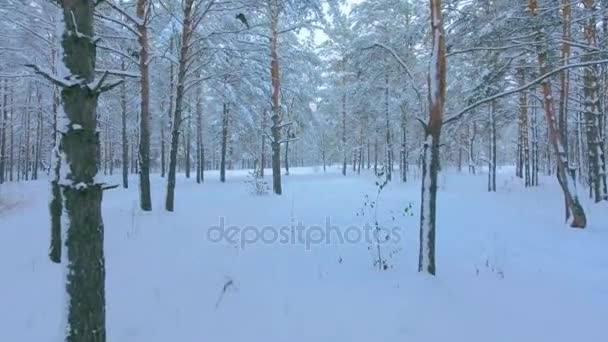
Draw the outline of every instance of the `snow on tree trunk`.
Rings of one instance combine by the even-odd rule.
[[[403,110],[401,124],[402,139],[401,144],[401,161],[400,166],[401,178],[402,182],[407,182],[407,160],[408,156],[407,149],[407,119],[406,115],[405,110]]]
[[[437,191],[437,181],[439,169],[439,152],[440,136],[443,120],[446,85],[445,81],[446,71],[445,42],[443,20],[441,10],[441,0],[430,0],[432,37],[432,52],[428,79],[429,93],[428,97],[430,113],[429,120],[425,127],[425,133],[426,137],[423,145],[422,160],[422,179],[421,198],[420,233],[419,271],[435,275],[436,271],[435,258],[436,205]]]
[[[543,99],[545,107],[545,112],[548,129],[549,139],[556,155],[558,178],[561,187],[569,207],[572,218],[570,222],[571,227],[578,228],[585,228],[586,224],[586,217],[582,206],[579,200],[576,187],[576,183],[573,176],[569,171],[568,156],[565,150],[557,125],[555,116],[552,86],[550,79],[546,79],[542,83]],[[540,23],[537,23],[536,31],[537,47],[536,45],[540,75],[549,72],[549,68],[547,55],[547,51],[544,45],[546,39],[546,35],[541,28]],[[529,8],[530,12],[534,18],[538,18],[538,7],[537,0],[529,0]]]
[[[392,144],[390,130],[390,108],[389,95],[390,91],[389,84],[389,77],[387,73],[385,76],[385,112],[386,134],[386,156],[387,166],[386,170],[387,174],[387,180],[391,181],[392,179],[393,157],[392,152]]]
[[[346,94],[344,89],[344,92],[342,96],[342,118],[341,122],[342,132],[342,144],[343,156],[342,175],[346,176],[347,164],[347,149],[346,145],[347,141],[346,128]]]
[[[489,147],[488,170],[488,192],[496,192],[496,133],[495,110],[495,102],[491,102],[489,112]]]
[[[606,185],[606,168],[604,154],[604,144],[601,134],[603,114],[600,99],[598,68],[597,64],[584,67],[584,108],[586,127],[588,161],[589,165],[590,183],[592,187],[595,202],[599,202],[603,200],[608,200],[608,191]],[[583,3],[585,7],[587,14],[584,30],[584,34],[588,46],[591,47],[583,58],[586,61],[591,61],[593,57],[594,48],[598,48],[596,34],[596,9],[594,0],[584,0]]]
[[[2,106],[2,119],[0,125],[0,184],[5,183],[5,171],[7,158],[6,157],[6,137],[7,133],[8,111],[8,79],[4,79],[4,86]]]
[[[202,129],[203,125],[202,120],[202,85],[199,84],[196,89],[196,135],[197,147],[196,151],[197,155],[197,173],[196,178],[198,184],[204,181],[204,155]]]
[[[475,141],[477,129],[476,123],[474,122],[467,126],[468,140],[468,165],[469,173],[475,174],[476,172],[476,168],[474,154]]]
[[[62,189],[64,214],[61,226],[62,252],[62,259],[65,264],[66,305],[64,321],[64,340],[68,342],[94,341],[101,342],[106,340],[105,319],[105,266],[103,245],[104,237],[104,228],[101,213],[101,207],[103,191],[102,185],[97,179],[100,142],[97,127],[96,108],[102,80],[95,86],[95,71],[96,49],[94,41],[93,24],[94,1],[62,1],[63,15],[61,46],[57,70],[59,80],[65,83],[61,92],[61,103],[58,110],[60,121],[57,128],[61,134],[58,153],[61,158],[58,184]]]
[[[528,99],[526,91],[519,93],[519,134],[518,145],[521,149],[521,166],[522,174],[525,183],[525,187],[531,186],[530,169],[530,162],[529,164],[530,156],[529,144],[528,113]],[[517,72],[520,85],[524,85],[526,80],[525,75],[525,70],[522,68],[518,68]]]
[[[191,143],[192,121],[192,108],[191,101],[188,101],[189,114],[187,120],[186,132],[183,139],[184,148],[185,154],[184,159],[185,175],[188,180],[190,178],[191,164]]]
[[[266,137],[264,133],[265,131],[266,133],[266,124],[267,114],[266,110],[265,110],[262,115],[261,122],[261,138],[260,159],[260,170],[259,174],[263,179],[264,175],[264,171],[266,163]]]
[[[148,0],[137,0],[136,9],[136,14],[139,22],[136,26],[139,34],[138,41],[140,49],[139,54],[140,84],[140,111],[139,162],[139,176],[140,208],[145,211],[152,210],[150,186],[150,102],[149,50],[147,27],[147,21],[148,17],[147,12],[150,7],[148,5]]]
[[[127,108],[126,89],[126,85],[123,83],[121,86],[120,102],[121,112],[121,129],[122,151],[122,178],[123,188],[128,189],[129,158],[129,151],[127,129]]]

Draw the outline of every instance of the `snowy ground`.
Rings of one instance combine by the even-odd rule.
[[[498,194],[486,193],[486,176],[451,173],[441,175],[438,213],[438,275],[435,279],[417,273],[419,181],[390,184],[380,201],[381,222],[391,224],[391,212],[401,211],[412,202],[414,217],[395,217],[402,230],[402,241],[382,248],[392,268],[383,272],[376,269],[367,243],[316,245],[252,243],[246,245],[210,242],[206,233],[224,217],[226,225],[285,226],[301,220],[305,226],[324,225],[327,217],[342,230],[351,225],[362,226],[370,217],[358,215],[364,204],[364,194],[375,194],[374,179],[369,175],[341,177],[336,170],[295,169],[285,180],[283,197],[249,195],[243,172],[229,173],[227,184],[218,183],[217,174],[208,173],[204,186],[182,177],[178,180],[175,214],[163,211],[164,182],[158,175],[153,177],[154,212],[144,213],[137,209],[136,178],[131,179],[132,189],[107,191],[103,204],[107,276],[107,325],[109,342],[282,341],[421,341],[435,342],[608,341],[608,206],[586,204],[590,226],[585,231],[566,228],[562,221],[562,199],[555,181],[546,177],[541,188],[525,189],[506,168],[498,177]],[[0,191],[0,342],[54,341],[59,333],[62,308],[62,267],[48,262],[47,182],[41,181],[24,184],[3,185]]]

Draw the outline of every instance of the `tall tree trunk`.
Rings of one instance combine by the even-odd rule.
[[[584,94],[585,98],[584,105],[590,176],[590,182],[592,186],[595,202],[599,202],[603,200],[608,200],[608,191],[606,181],[606,168],[604,154],[604,143],[602,139],[602,125],[603,114],[600,99],[598,69],[598,65],[592,65],[584,68]],[[584,30],[584,34],[587,42],[587,46],[598,48],[596,33],[596,8],[594,0],[583,0],[587,15]],[[594,49],[588,49],[587,54],[582,58],[586,61],[590,61],[593,57]]]
[[[489,131],[490,135],[489,140],[489,157],[488,168],[489,166],[488,175],[488,192],[496,192],[496,151],[496,133],[495,110],[495,102],[490,103],[489,118]]]
[[[221,150],[220,173],[220,181],[225,183],[226,179],[226,162],[227,156],[228,134],[228,122],[229,110],[228,105],[225,101],[223,104],[222,124],[221,143]]]
[[[472,123],[472,124],[468,126],[467,131],[468,129],[468,157],[469,173],[476,174],[476,167],[474,151],[477,127],[475,122]]]
[[[378,139],[376,133],[374,136],[374,174],[378,175]]]
[[[346,134],[346,94],[345,92],[342,96],[342,140],[343,158],[342,173],[345,177],[346,174],[347,166],[347,150],[346,141],[347,143]]]
[[[0,184],[5,183],[5,171],[7,159],[6,152],[6,137],[7,133],[8,111],[8,79],[4,79],[4,87],[2,107],[2,123],[0,126]]]
[[[171,124],[173,111],[174,97],[174,68],[173,63],[170,63],[169,96],[169,103],[167,115],[168,119],[166,124],[162,122],[163,128],[161,131],[162,135],[162,140],[161,151],[162,155],[161,173],[161,177],[165,178],[166,170],[166,139],[164,133],[164,129],[165,125],[171,130],[172,125]],[[170,52],[173,52],[173,37],[170,38],[169,48]]]
[[[31,86],[28,86],[28,101],[27,99],[28,107],[26,108],[25,125],[25,134],[24,132],[25,145],[22,145],[25,154],[24,158],[24,180],[29,181],[30,172],[30,154],[31,146],[30,142],[31,124],[31,113],[32,101]]]
[[[586,225],[586,217],[582,206],[579,200],[576,189],[576,183],[570,172],[568,172],[568,157],[564,148],[561,136],[556,126],[552,88],[551,81],[548,79],[542,82],[542,86],[545,108],[545,113],[550,141],[556,155],[557,171],[559,174],[558,178],[572,216],[571,226],[577,228],[584,228]],[[537,23],[537,53],[540,74],[546,74],[549,70],[547,55],[547,51],[544,45],[546,37],[541,28],[540,23]],[[533,17],[538,17],[538,7],[537,0],[529,0],[529,9]]]
[[[140,49],[139,56],[140,82],[140,97],[139,134],[139,174],[140,208],[145,211],[152,211],[150,183],[150,93],[149,66],[150,59],[149,54],[149,46],[147,30],[148,15],[147,11],[149,10],[148,0],[137,0],[136,9],[136,14],[139,21],[137,25],[138,37],[138,41]]]
[[[124,82],[121,86],[120,102],[121,112],[121,129],[122,151],[122,178],[123,188],[128,189],[129,160],[129,148],[127,130],[127,107],[126,90],[126,86]]]
[[[15,126],[14,119],[15,115],[14,114],[14,89],[15,88],[11,87],[10,94],[10,128],[9,132],[10,138],[9,161],[9,181],[13,182],[14,178],[14,145],[15,141],[14,136],[14,124]]]
[[[532,186],[538,186],[539,184],[538,180],[539,170],[539,149],[538,144],[539,140],[538,135],[538,127],[537,110],[537,106],[533,106],[532,109],[531,125],[532,141],[531,146],[532,144],[532,162],[531,169],[532,167],[531,182]]]
[[[443,120],[446,84],[445,82],[446,72],[445,42],[443,20],[441,10],[441,0],[430,0],[431,14],[432,42],[431,71],[428,76],[430,117],[428,122],[425,126],[425,141],[423,147],[423,157],[420,224],[420,238],[419,271],[435,275],[436,271],[435,258],[436,203],[437,193],[437,182],[439,167],[439,154],[440,136]]]
[[[167,211],[174,212],[174,204],[178,147],[180,127],[182,122],[182,109],[184,97],[186,74],[189,57],[189,51],[193,27],[192,17],[194,0],[185,0],[183,6],[184,13],[182,25],[182,32],[180,50],[180,57],[178,67],[175,108],[173,117],[171,146],[168,175],[168,183],[165,207]]]
[[[184,149],[185,155],[184,160],[185,172],[186,178],[190,179],[191,163],[191,136],[192,128],[191,130],[192,124],[192,110],[190,109],[189,112],[189,116],[187,120],[188,123],[186,129],[186,134],[184,134],[183,143],[184,141]],[[191,105],[191,101],[189,101],[189,108],[192,108]]]
[[[518,145],[521,146],[521,171],[525,183],[525,187],[531,186],[530,169],[530,159],[528,119],[528,101],[527,92],[524,91],[519,93],[519,134]],[[525,72],[524,68],[518,68],[517,71],[520,85],[524,85],[526,82]]]
[[[285,169],[285,175],[289,175],[289,140],[287,140],[285,144],[286,144],[285,149],[284,163]],[[289,139],[289,129],[287,132],[287,136]]]
[[[202,129],[203,129],[202,118],[202,86],[198,84],[196,91],[196,142],[197,148],[196,152],[197,156],[196,158],[197,162],[197,176],[196,174],[197,183],[200,183],[204,181],[204,157]]]
[[[568,112],[569,80],[570,73],[569,69],[565,69],[560,74],[560,89],[559,108],[558,119],[559,133],[564,146],[565,154],[568,155]],[[563,65],[569,64],[571,49],[570,43],[572,39],[571,28],[572,21],[571,16],[571,0],[562,0],[562,4],[561,6],[563,19],[561,56]],[[564,196],[564,204],[565,216],[569,217],[570,215],[568,203],[568,199]],[[570,164],[565,172],[573,172],[570,169]]]
[[[66,311],[65,341],[70,342],[92,341],[101,342],[106,340],[105,319],[105,292],[104,229],[101,212],[103,190],[102,185],[96,181],[100,144],[97,128],[96,113],[98,97],[102,89],[100,84],[92,89],[85,84],[95,84],[96,47],[93,41],[93,16],[95,1],[63,1],[63,31],[58,72],[58,76],[63,80],[68,79],[77,80],[78,84],[63,87],[61,93],[61,114],[66,125],[59,128],[61,139],[59,146],[59,154],[62,158],[59,184],[63,195],[67,220],[63,223],[61,236],[64,241],[62,253],[66,269]]]
[[[385,110],[386,132],[386,155],[387,165],[386,170],[387,180],[391,181],[392,177],[393,159],[391,135],[390,130],[390,114],[389,91],[390,93],[389,86],[389,77],[387,73],[385,76]]]
[[[361,171],[361,166],[363,162],[363,125],[360,126],[359,139],[358,157],[357,174],[360,175]]]
[[[266,146],[265,148],[266,140],[266,119],[267,115],[266,110],[265,110],[262,115],[261,124],[261,141],[260,170],[259,174],[263,179],[264,175],[264,170],[266,163]]]
[[[273,188],[274,194],[282,195],[280,154],[281,134],[281,127],[282,119],[281,115],[280,98],[281,79],[280,78],[280,65],[278,52],[279,48],[279,4],[273,0],[271,3],[271,53],[271,82],[272,92],[271,101],[273,114],[271,118],[272,124],[271,130],[272,136],[271,146],[272,150]]]
[[[38,179],[38,171],[40,164],[42,144],[43,130],[43,122],[42,99],[42,95],[37,89],[37,99],[38,113],[36,123],[36,141],[34,161],[32,175],[32,179]]]
[[[51,154],[50,172],[51,194],[51,199],[49,204],[49,208],[51,220],[51,231],[49,251],[49,257],[52,262],[57,263],[61,263],[61,219],[63,208],[63,201],[60,184],[59,186],[61,163],[61,159],[59,154],[60,136],[57,132],[58,115],[60,103],[60,98],[57,87],[53,85],[52,105],[53,119],[52,135],[53,147]],[[56,73],[57,55],[56,49],[53,49],[52,56],[53,71]]]
[[[401,131],[402,135],[401,152],[401,161],[400,165],[401,177],[402,182],[407,182],[407,160],[408,156],[407,151],[407,119],[405,109],[402,114]],[[461,149],[458,150],[461,151]]]

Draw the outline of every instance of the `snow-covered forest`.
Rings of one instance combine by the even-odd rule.
[[[0,0],[0,341],[120,342],[125,341],[506,341],[608,341],[608,194],[606,158],[608,122],[608,0]]]

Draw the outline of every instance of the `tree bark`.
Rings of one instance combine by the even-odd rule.
[[[13,182],[14,178],[14,141],[15,143],[14,134],[14,91],[11,86],[10,97],[10,133],[9,131],[10,138],[9,161],[9,181]]]
[[[347,146],[346,141],[347,143],[346,132],[346,94],[345,91],[342,97],[342,140],[343,158],[342,173],[345,177],[346,174],[347,166]]]
[[[266,162],[266,120],[267,114],[266,110],[262,113],[261,124],[261,144],[259,172],[260,177],[264,178],[264,170]]]
[[[140,82],[140,118],[139,154],[140,208],[145,211],[152,211],[150,183],[150,90],[149,67],[149,46],[147,29],[148,13],[148,0],[137,0],[136,8],[136,12],[139,22],[136,26],[139,34],[138,41],[140,49],[139,56]]]
[[[221,150],[220,173],[220,182],[226,182],[226,164],[227,154],[228,134],[229,110],[228,105],[225,101],[223,104],[222,124],[221,143]]]
[[[588,159],[590,175],[590,181],[593,191],[593,196],[596,203],[604,200],[608,200],[608,191],[606,181],[606,169],[604,153],[604,142],[602,139],[602,127],[603,111],[600,100],[598,69],[598,65],[592,65],[584,68],[584,109],[586,125],[586,131],[588,150]],[[594,0],[582,0],[587,14],[584,30],[584,34],[588,46],[598,48],[596,33],[596,12]],[[588,49],[587,54],[582,58],[586,61],[592,60],[593,49]]]
[[[551,81],[548,79],[542,83],[546,119],[548,127],[550,141],[556,155],[557,171],[559,175],[558,179],[572,215],[571,227],[580,228],[585,228],[586,224],[586,217],[582,206],[579,200],[576,189],[576,183],[573,177],[568,171],[568,156],[565,151],[561,137],[556,124],[554,109],[554,105]],[[546,74],[549,70],[547,52],[544,46],[545,35],[538,22],[536,27],[537,33],[537,54],[540,74]],[[534,18],[538,18],[538,7],[537,0],[529,0],[529,10]]]
[[[203,129],[202,116],[202,86],[198,84],[196,91],[196,132],[197,148],[196,152],[197,156],[197,176],[196,174],[197,183],[200,183],[204,181],[204,150],[202,130]]]
[[[496,133],[495,110],[495,102],[491,102],[490,106],[489,115],[489,131],[490,135],[489,140],[489,158],[488,186],[488,192],[496,192],[496,163],[497,159],[496,154],[497,153],[496,146]]]
[[[7,133],[8,111],[8,79],[4,79],[4,87],[2,107],[2,123],[0,126],[0,184],[5,183],[5,171],[7,158],[6,153],[6,137]]]
[[[280,72],[280,64],[278,52],[279,46],[279,31],[278,27],[279,21],[279,4],[273,0],[271,3],[271,52],[271,84],[272,90],[271,101],[273,114],[271,118],[272,124],[271,130],[272,136],[271,146],[272,152],[273,186],[273,190],[277,195],[282,195],[280,154],[281,134],[281,125],[282,121],[280,103],[280,89],[281,85]]]
[[[521,171],[525,183],[525,187],[531,186],[530,169],[530,157],[528,119],[528,101],[527,92],[524,91],[519,93],[519,135],[518,144],[521,150]],[[520,85],[524,85],[526,81],[525,71],[522,67],[517,70]]]
[[[435,255],[436,206],[437,190],[437,182],[439,167],[439,153],[440,137],[443,120],[446,85],[446,54],[443,20],[441,9],[441,0],[430,0],[431,14],[432,42],[431,71],[428,76],[430,117],[428,122],[425,126],[425,141],[423,146],[422,181],[421,198],[420,233],[419,271],[436,275]]]
[[[389,91],[390,93],[389,84],[389,77],[387,73],[385,76],[385,110],[386,132],[386,154],[387,166],[386,168],[387,180],[390,181],[392,180],[393,158],[392,145],[390,129],[390,114]]]
[[[192,20],[194,0],[185,0],[183,5],[184,11],[180,53],[180,57],[178,67],[175,108],[173,118],[170,157],[169,164],[167,193],[165,207],[167,211],[174,212],[174,207],[177,159],[180,128],[182,121],[182,109],[184,97],[185,83],[191,36],[192,36],[193,24]]]
[[[124,82],[121,86],[120,104],[121,110],[121,129],[122,151],[122,178],[123,188],[128,189],[129,160],[129,151],[127,129],[127,107],[126,90],[126,86]]]
[[[566,155],[568,155],[569,148],[568,145],[568,123],[567,119],[568,111],[569,81],[570,71],[567,69],[560,73],[560,91],[559,106],[558,121],[559,131]],[[563,0],[561,6],[563,19],[561,56],[563,65],[567,65],[570,59],[571,49],[570,43],[572,39],[571,28],[572,19],[571,18],[571,0]],[[568,201],[564,196],[564,208],[566,217],[570,216]],[[567,172],[573,172],[568,164],[568,168]]]
[[[65,203],[65,213],[68,219],[62,227],[62,236],[65,240],[62,251],[66,264],[66,311],[65,341],[70,342],[92,341],[101,342],[106,340],[105,319],[105,266],[103,245],[104,237],[104,229],[101,212],[102,194],[102,185],[96,181],[100,146],[99,135],[97,131],[96,112],[99,91],[85,85],[94,84],[95,76],[96,46],[93,40],[93,16],[95,1],[62,1],[64,30],[61,45],[60,62],[66,68],[61,68],[60,75],[64,79],[77,80],[75,84],[63,87],[61,93],[61,112],[65,117],[66,126],[59,128],[61,139],[59,146],[60,154],[64,160],[60,165],[67,170],[60,172],[61,177],[59,181]]]

